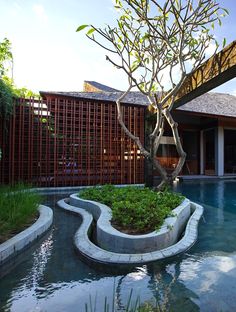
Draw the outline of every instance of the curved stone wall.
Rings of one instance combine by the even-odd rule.
[[[31,243],[49,229],[53,221],[53,213],[52,209],[46,206],[40,205],[38,209],[40,215],[36,222],[28,228],[18,234],[0,245],[0,265],[11,258],[15,257],[20,251],[24,249]]]
[[[203,207],[193,202],[189,202],[191,213],[185,228],[184,234],[180,240],[174,244],[166,248],[150,252],[142,252],[138,254],[134,253],[121,253],[104,250],[93,243],[90,239],[90,233],[92,228],[93,218],[92,214],[83,208],[73,206],[69,199],[65,200],[58,201],[58,206],[66,210],[79,215],[82,219],[82,223],[81,225],[75,234],[74,239],[74,243],[76,248],[82,257],[90,262],[92,262],[110,265],[135,265],[148,263],[159,260],[174,256],[187,250],[194,244],[197,239],[198,229],[198,224],[203,213]]]
[[[111,225],[112,213],[110,208],[100,203],[79,198],[76,193],[70,196],[70,204],[74,206],[83,208],[87,211],[92,214],[94,218],[97,222],[96,227],[96,239],[99,247],[109,251],[121,253],[137,253],[150,252],[162,249],[172,245],[178,241],[180,235],[183,231],[190,216],[190,201],[186,199],[179,206],[173,210],[173,216],[166,218],[164,223],[158,231],[154,231],[150,233],[142,235],[131,235],[123,233],[117,230]]]

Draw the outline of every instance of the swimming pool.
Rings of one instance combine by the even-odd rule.
[[[11,266],[15,266],[11,271],[0,279],[0,311],[45,311],[56,312],[69,311],[85,311],[85,303],[89,303],[89,297],[91,296],[93,304],[97,296],[97,311],[103,311],[104,300],[106,296],[111,304],[113,296],[113,288],[115,284],[115,298],[118,311],[123,311],[132,288],[134,301],[139,295],[142,302],[149,301],[155,303],[157,297],[159,303],[169,311],[236,311],[236,181],[230,180],[221,181],[188,181],[175,186],[176,190],[180,191],[193,201],[203,203],[205,208],[204,217],[199,226],[199,238],[197,243],[187,252],[180,256],[168,260],[134,268],[124,273],[116,271],[109,272],[88,266],[79,259],[74,250],[72,242],[73,236],[81,221],[78,217],[66,213],[54,207],[55,219],[53,228],[45,238],[21,256],[18,264],[11,263]],[[67,196],[64,194],[59,196],[50,195],[45,200],[45,204],[51,205],[59,199]],[[0,274],[5,274],[8,268],[4,267],[0,270]]]

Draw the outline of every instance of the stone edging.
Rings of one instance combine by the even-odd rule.
[[[70,205],[85,209],[87,212],[91,213],[96,222],[96,235],[97,245],[103,249],[117,253],[134,253],[134,254],[147,252],[151,252],[165,248],[170,246],[177,242],[186,225],[191,213],[190,208],[190,201],[186,199],[176,208],[173,211],[173,216],[166,218],[164,223],[158,231],[154,231],[150,233],[141,235],[131,235],[123,233],[117,230],[111,225],[112,213],[111,209],[107,206],[98,202],[82,199],[77,196],[77,194],[72,194],[70,197]]]
[[[48,207],[43,205],[39,205],[38,212],[39,210],[40,215],[36,222],[28,228],[18,234],[0,245],[0,265],[4,263],[7,260],[14,257],[23,249],[24,249],[32,242],[48,230],[51,225],[53,221],[53,213],[52,209]]]
[[[198,224],[203,213],[203,207],[195,203],[191,202],[190,203],[192,214],[189,219],[183,237],[175,244],[169,247],[157,251],[135,254],[116,253],[102,249],[89,240],[89,236],[92,228],[93,216],[84,209],[73,206],[66,203],[68,200],[61,200],[58,202],[58,206],[72,213],[79,214],[82,218],[82,223],[81,225],[75,234],[74,239],[74,243],[77,250],[84,259],[92,262],[110,265],[135,265],[144,264],[174,256],[186,251],[188,249],[196,242],[198,233]]]
[[[83,189],[92,188],[95,186],[91,185],[93,186],[88,186],[84,185],[86,186],[78,186],[60,187],[46,187],[32,188],[31,191],[36,191],[42,194],[48,194],[61,193],[66,192],[66,193],[78,191],[78,192]],[[144,184],[116,184],[118,185],[113,185],[120,188],[129,186],[138,187],[144,187]]]

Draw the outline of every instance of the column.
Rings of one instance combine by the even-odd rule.
[[[204,173],[204,132],[202,129],[200,132],[200,174],[203,175]]]
[[[220,126],[217,129],[216,138],[217,136],[216,153],[216,173],[219,176],[223,176],[224,174],[224,128]]]

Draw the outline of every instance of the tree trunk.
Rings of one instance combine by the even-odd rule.
[[[169,110],[167,109],[164,110],[164,115],[172,130],[173,136],[175,143],[178,155],[179,155],[179,160],[177,165],[175,169],[172,173],[170,178],[172,182],[176,177],[177,177],[181,170],[185,162],[186,156],[186,154],[183,149],[181,141],[179,136],[178,129],[178,123],[176,123],[173,119]]]
[[[172,131],[174,140],[178,155],[179,155],[179,160],[177,165],[173,172],[170,174],[168,174],[165,168],[161,165],[156,156],[157,150],[159,146],[160,142],[160,138],[154,138],[156,139],[151,138],[148,145],[150,152],[151,157],[150,158],[150,163],[149,168],[153,167],[155,169],[159,172],[161,179],[161,183],[157,186],[153,188],[157,190],[157,191],[162,189],[167,185],[171,185],[180,172],[184,164],[186,158],[186,154],[183,149],[181,141],[179,136],[178,129],[178,125],[173,119],[169,110],[166,108],[163,112],[163,114],[166,120],[170,126]],[[153,143],[153,141],[159,141],[156,147]],[[160,136],[162,137],[163,133],[160,128]]]
[[[145,186],[151,188],[155,187],[154,186],[154,182],[153,169],[153,165],[151,161],[149,159],[145,158],[144,163],[144,178]]]
[[[183,150],[181,142],[178,131],[178,124],[174,121],[168,108],[164,110],[161,117],[163,122],[160,122],[157,131],[155,131],[155,135],[149,135],[146,133],[150,132],[150,125],[148,121],[149,118],[145,118],[146,120],[145,129],[145,146],[141,143],[140,139],[131,133],[124,124],[122,111],[120,103],[123,98],[127,93],[127,91],[116,101],[117,105],[118,113],[118,120],[121,126],[124,131],[137,145],[141,153],[145,158],[145,171],[144,176],[145,180],[145,184],[150,187],[153,187],[153,169],[155,169],[159,172],[161,179],[160,184],[154,189],[158,190],[162,189],[167,185],[171,184],[177,176],[181,170],[185,162],[186,154]],[[172,130],[173,136],[178,154],[180,158],[176,167],[174,171],[170,174],[168,174],[165,168],[161,165],[156,156],[164,131],[164,118],[165,118]],[[145,116],[148,117],[148,115]]]

